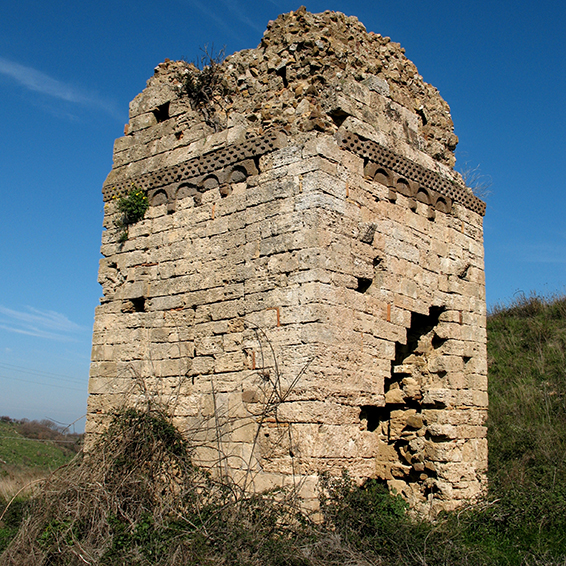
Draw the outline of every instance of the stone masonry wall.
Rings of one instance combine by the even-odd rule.
[[[213,68],[217,79],[203,101],[187,88],[187,76],[194,82],[203,72],[181,61],[160,64],[145,90],[131,103],[126,135],[115,142],[114,166],[103,188],[106,204],[99,278],[104,293],[95,315],[87,433],[98,434],[119,407],[155,399],[167,405],[176,422],[198,448],[197,460],[257,489],[300,481],[305,497],[313,497],[319,472],[348,470],[354,479],[380,478],[421,510],[449,509],[478,495],[485,486],[487,386],[482,220],[485,208],[453,170],[455,138],[448,107],[434,88],[424,82],[398,45],[368,32],[356,19],[331,12],[315,15],[300,9],[271,22],[259,48],[233,55]],[[133,187],[144,190],[151,205],[144,219],[129,228],[127,242],[119,242],[117,201]]]

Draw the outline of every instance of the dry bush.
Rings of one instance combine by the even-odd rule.
[[[139,524],[145,514],[150,513],[154,521],[158,523],[178,513],[177,500],[188,498],[180,481],[196,477],[199,473],[190,465],[186,443],[178,432],[160,415],[126,411],[112,423],[108,431],[89,454],[72,462],[67,468],[56,473],[46,480],[41,496],[33,501],[31,513],[4,557],[5,564],[31,565],[54,564],[98,564],[109,550],[108,545],[113,543],[114,533],[122,524],[126,529]]]
[[[299,508],[295,491],[284,491],[253,494],[232,484],[228,476],[217,478],[191,465],[191,444],[172,425],[166,412],[153,403],[141,410],[125,410],[117,416],[108,431],[91,451],[48,479],[41,494],[30,501],[28,515],[0,562],[7,565],[122,565],[354,566],[383,565],[398,566],[455,565],[566,566],[566,529],[565,424],[566,298],[546,298],[521,297],[508,307],[494,309],[488,319],[490,363],[490,492],[483,504],[440,516],[433,524],[408,518],[403,504],[376,481],[359,488],[345,475],[341,478],[321,478],[320,515],[324,520],[316,524]],[[300,374],[286,388],[276,368],[266,387],[272,389],[258,422],[284,402]],[[220,416],[216,420],[219,459],[223,455]],[[21,519],[14,512],[13,529],[4,539],[11,538]],[[0,518],[0,549],[2,544],[2,522]]]
[[[491,192],[492,181],[491,177],[482,173],[480,169],[480,165],[473,167],[467,162],[465,162],[460,171],[465,185],[470,188],[475,196],[484,200],[490,196]]]
[[[294,491],[275,491],[259,494],[245,493],[224,476],[221,481],[191,465],[191,447],[162,411],[129,409],[118,415],[105,435],[89,453],[48,478],[41,493],[27,504],[28,515],[0,561],[4,566],[148,565],[259,566],[425,566],[500,565],[533,566],[562,564],[561,528],[542,536],[533,526],[542,525],[540,513],[527,501],[533,494],[524,493],[520,502],[504,493],[488,504],[445,515],[432,524],[407,518],[404,503],[375,481],[360,488],[345,474],[342,478],[321,478],[320,515],[322,522],[315,523],[299,507]],[[546,502],[545,516],[558,507],[550,500]]]
[[[293,498],[287,498],[284,492],[255,495],[243,494],[225,478],[220,482],[191,464],[190,446],[162,411],[126,410],[116,417],[108,430],[92,450],[46,480],[41,495],[32,500],[29,514],[12,543],[3,556],[3,564],[15,566],[133,564],[235,564],[245,557],[245,564],[264,564],[265,556],[285,545],[296,535],[299,524]],[[291,561],[287,564],[305,563]]]

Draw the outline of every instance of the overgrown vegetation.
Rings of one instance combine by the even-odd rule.
[[[3,415],[0,419],[0,515],[2,515],[9,501],[13,501],[0,524],[0,553],[4,550],[10,539],[15,536],[27,505],[27,500],[42,480],[57,468],[69,462],[79,452],[82,442],[82,435],[68,433],[65,428],[49,420],[36,421],[12,419]]]
[[[3,557],[3,564],[25,565],[120,564],[251,564],[276,563],[283,550],[296,539],[302,528],[294,501],[283,492],[258,495],[241,494],[227,479],[221,482],[192,465],[190,446],[163,412],[127,410],[117,417],[96,447],[80,460],[73,462],[66,470],[51,477],[39,497],[32,501],[30,511],[14,541]],[[288,564],[302,564],[288,560]]]
[[[149,207],[149,201],[144,191],[132,184],[132,189],[127,195],[118,199],[118,210],[121,214],[120,218],[116,221],[116,226],[121,229],[121,233],[118,240],[123,243],[128,239],[128,230],[129,226],[143,219]]]
[[[225,58],[225,50],[223,49],[215,55],[213,46],[209,49],[207,45],[202,50],[202,55],[199,60],[190,64],[181,78],[183,91],[190,99],[192,108],[201,114],[206,124],[216,131],[219,125],[216,117],[215,105],[221,104],[224,98],[228,93],[228,88],[223,78],[221,66]]]
[[[484,200],[490,196],[491,192],[492,180],[490,176],[486,175],[481,172],[480,165],[472,166],[466,161],[459,169],[461,175],[465,185],[470,188],[475,196]]]
[[[32,499],[27,513],[21,505],[3,519],[15,533],[15,525],[23,521],[19,532],[1,560],[8,565],[78,564],[179,565],[363,565],[537,565],[566,565],[566,298],[522,297],[509,306],[494,308],[488,319],[488,341],[490,376],[489,440],[490,444],[490,494],[478,505],[442,515],[433,523],[409,519],[404,502],[375,481],[358,488],[345,474],[341,479],[321,478],[320,514],[316,522],[299,508],[292,490],[255,495],[242,492],[226,478],[220,481],[191,465],[191,447],[161,411],[126,411],[116,419],[96,449],[49,479],[40,496]]]

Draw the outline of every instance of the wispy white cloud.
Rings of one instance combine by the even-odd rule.
[[[216,23],[219,27],[223,29],[226,34],[239,39],[241,35],[238,30],[238,27],[234,25],[236,20],[250,27],[261,34],[265,30],[245,14],[245,6],[241,6],[236,0],[220,0],[220,10],[217,5],[213,8],[209,8],[209,5],[199,0],[189,0],[190,4],[204,14],[208,18]]]
[[[75,334],[83,332],[84,328],[68,319],[65,315],[52,311],[45,311],[29,307],[24,311],[19,311],[5,307],[0,304],[0,329],[20,334],[61,341],[76,341]]]
[[[540,245],[536,245],[528,246],[518,253],[519,258],[527,262],[535,263],[554,264],[566,264],[566,247],[552,244],[542,244]]]
[[[119,118],[120,115],[114,103],[101,97],[96,93],[86,91],[53,78],[46,74],[32,67],[26,66],[4,58],[0,56],[0,74],[10,78],[28,90],[52,97],[67,102],[104,111],[114,117]]]
[[[261,26],[254,22],[251,18],[246,15],[246,10],[247,4],[242,5],[236,0],[220,0],[221,2],[235,18],[256,31],[262,34],[265,28]]]

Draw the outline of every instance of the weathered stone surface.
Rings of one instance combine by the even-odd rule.
[[[117,408],[158,401],[167,406],[175,422],[199,447],[196,453],[199,463],[211,466],[224,462],[236,480],[252,476],[256,489],[292,483],[294,474],[305,480],[305,496],[313,497],[318,472],[340,473],[345,467],[355,479],[380,478],[421,510],[449,509],[476,496],[485,487],[487,382],[482,226],[485,205],[468,190],[453,170],[455,138],[448,106],[392,41],[366,31],[356,19],[332,12],[314,15],[301,8],[271,22],[259,48],[232,55],[215,68],[221,86],[204,106],[182,89],[185,79],[200,72],[187,63],[167,61],[158,66],[146,89],[131,103],[127,135],[114,144],[114,167],[104,185],[105,215],[99,278],[104,293],[94,319],[88,426],[89,436],[101,431]],[[146,192],[151,204],[144,219],[129,228],[127,242],[119,242],[117,199],[133,186]]]

